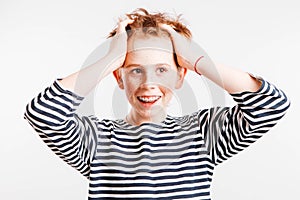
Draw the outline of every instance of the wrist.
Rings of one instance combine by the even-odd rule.
[[[202,75],[200,71],[197,67],[200,60],[204,58],[203,54],[202,56],[199,56],[196,60],[193,66],[194,71],[198,74],[201,75]]]

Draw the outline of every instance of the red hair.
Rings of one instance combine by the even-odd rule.
[[[160,29],[159,24],[166,24],[171,26],[176,31],[180,34],[190,39],[192,36],[191,31],[180,21],[182,15],[173,16],[167,13],[160,12],[154,13],[149,13],[146,9],[142,8],[138,8],[131,13],[127,13],[126,16],[130,19],[134,20],[134,22],[126,26],[126,28],[129,38],[133,32],[130,30],[134,30],[138,29],[143,31],[144,33],[152,35],[158,35]],[[116,28],[109,33],[108,38],[113,37],[116,33]]]

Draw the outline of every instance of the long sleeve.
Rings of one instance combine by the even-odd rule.
[[[71,92],[63,88],[60,84],[58,80],[55,80],[53,84],[40,93],[27,104],[24,117],[39,135],[52,151],[70,165],[76,169],[82,174],[88,178],[90,171],[90,166],[96,147],[96,132],[95,130],[96,126],[93,119],[90,117],[80,117],[75,113],[76,109],[84,98]]]
[[[256,92],[245,92],[237,94],[231,94],[236,103],[236,106],[223,108],[219,107],[203,110],[197,113],[197,118],[202,136],[205,141],[205,144],[213,163],[217,165],[221,163],[244,149],[253,143],[271,129],[285,114],[290,105],[290,102],[284,92],[265,80],[261,79],[262,83],[261,88]]]

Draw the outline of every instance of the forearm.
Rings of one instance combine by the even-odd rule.
[[[73,92],[82,96],[86,96],[103,78],[114,71],[118,68],[122,66],[126,56],[127,48],[127,34],[125,28],[127,25],[133,22],[133,20],[127,18],[118,22],[118,26],[116,30],[116,34],[110,38],[110,46],[107,54],[95,63],[87,67],[60,80],[60,83],[67,89]]]
[[[199,62],[198,62],[196,67],[199,72],[206,77],[224,89],[229,93],[231,94],[238,93],[246,91],[253,92],[257,91],[260,87],[261,85],[261,81],[250,76],[248,73],[241,70],[237,69],[221,64],[215,64],[208,58],[204,58]]]
[[[86,96],[102,79],[110,73],[109,67],[112,63],[111,64],[111,59],[107,56],[105,56],[93,64],[90,65],[84,68],[79,71],[72,74],[60,80],[60,82],[63,86],[65,88],[77,94],[82,96]]]

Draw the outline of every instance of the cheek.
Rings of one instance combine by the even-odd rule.
[[[160,89],[164,95],[164,98],[163,96],[162,101],[164,105],[168,105],[171,100],[173,97],[173,90],[169,90],[171,89],[165,87],[161,87]]]
[[[134,93],[138,88],[140,84],[141,80],[139,79],[131,79],[127,77],[124,80],[124,88],[128,97],[132,96],[133,94],[134,96]]]
[[[170,76],[171,75],[164,77],[161,78],[159,82],[161,83],[159,84],[168,90],[172,90],[171,91],[175,89],[177,81],[177,79],[176,75],[172,75]]]

